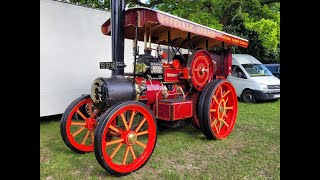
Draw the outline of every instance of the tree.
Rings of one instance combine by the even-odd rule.
[[[158,9],[178,16],[206,26],[233,34],[245,38],[249,40],[249,46],[247,49],[239,47],[234,48],[235,53],[246,53],[254,56],[263,62],[280,62],[280,0],[149,0],[147,4],[142,3],[138,0],[125,0],[131,6],[138,5]],[[109,7],[109,0],[105,0],[102,4],[99,0],[70,0],[70,2],[93,7],[108,9]]]
[[[186,0],[164,0],[164,3],[161,3],[156,6],[160,10],[171,13],[180,17],[185,18],[203,25],[227,32],[247,39],[249,40],[249,46],[247,49],[239,47],[235,48],[235,53],[246,53],[254,56],[263,62],[271,61],[272,62],[279,62],[280,60],[279,53],[280,55],[280,5],[279,0],[192,0],[194,1]]]

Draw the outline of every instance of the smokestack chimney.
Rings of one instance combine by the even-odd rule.
[[[124,62],[124,31],[125,11],[125,0],[111,0],[111,26],[112,52],[112,61],[116,62],[117,64],[117,69],[113,70],[112,71],[112,76],[119,75],[124,75],[124,69],[125,65]]]

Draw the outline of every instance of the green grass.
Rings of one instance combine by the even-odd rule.
[[[239,103],[239,110],[236,124],[233,131],[226,139],[218,141],[207,140],[200,130],[195,129],[192,125],[185,126],[173,129],[169,128],[160,130],[156,147],[152,156],[145,166],[136,172],[120,178],[123,179],[209,179],[280,179],[280,101],[254,104],[249,104]],[[77,154],[70,150],[64,143],[61,138],[59,129],[60,121],[42,121],[40,124],[40,179],[114,179],[117,177],[112,176],[99,165],[95,158],[94,153],[81,154]]]

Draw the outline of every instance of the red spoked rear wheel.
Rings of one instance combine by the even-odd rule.
[[[204,100],[203,119],[204,130],[206,131],[206,136],[210,138],[220,139],[224,139],[230,134],[234,127],[238,110],[238,103],[236,93],[234,88],[230,82],[226,80],[217,81],[211,85]]]
[[[101,113],[99,109],[96,109],[89,95],[85,95],[78,98],[69,105],[65,111],[61,119],[60,130],[62,138],[66,145],[72,150],[79,153],[84,153],[93,151],[94,145],[94,131],[97,125],[97,121],[96,119]]]
[[[119,103],[113,106],[101,116],[101,121],[97,127],[95,134],[95,156],[100,165],[110,173],[116,175],[125,175],[137,170],[143,166],[148,160],[152,154],[157,141],[157,126],[154,115],[148,107],[142,103],[134,101],[125,102]]]

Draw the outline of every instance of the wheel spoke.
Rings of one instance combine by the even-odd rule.
[[[216,112],[216,109],[210,109],[210,112]]]
[[[126,149],[122,163],[122,165],[125,165],[129,151],[129,146],[127,146]]]
[[[112,145],[113,144],[120,143],[124,141],[125,140],[121,138],[121,139],[114,140],[112,141],[106,142],[106,146]]]
[[[148,130],[144,131],[137,133],[137,136],[148,134]]]
[[[84,122],[71,122],[71,127],[72,125],[79,126],[83,126],[87,124]]]
[[[93,117],[92,106],[92,104],[90,103],[88,103],[89,112],[91,119]]]
[[[227,118],[227,114],[225,113],[223,113],[223,116]]]
[[[221,92],[221,97],[223,97],[223,92],[222,88],[220,88]],[[219,87],[221,87],[220,85]]]
[[[92,130],[91,132],[91,138],[93,144],[94,142],[94,134]]]
[[[226,122],[226,121],[222,119],[220,120],[223,121],[223,122],[228,128],[229,126]],[[221,128],[220,127],[220,129],[221,129]]]
[[[146,120],[146,118],[143,118],[143,119],[138,126],[135,131],[136,132],[138,132]]]
[[[136,143],[137,144],[144,148],[146,148],[146,145],[137,140]]]
[[[97,109],[96,110],[95,109],[91,118],[95,118],[97,115],[97,113],[101,110]]]
[[[129,146],[130,151],[134,160],[136,159],[136,156],[132,146]]]
[[[129,130],[128,123],[127,125],[126,118],[124,116],[123,112],[121,115],[121,118],[126,129],[127,130]]]
[[[223,124],[220,120],[219,132],[223,126],[224,122]]]
[[[224,108],[227,110],[233,109],[233,106],[231,106],[229,107]]]
[[[121,147],[123,144],[124,143],[119,143],[119,144],[114,150],[110,157],[112,159]]]
[[[132,111],[132,113],[130,119],[128,127],[129,125],[129,130],[131,128],[133,120],[135,115],[135,111]]]
[[[218,104],[218,101],[215,95],[213,97],[214,101]]]
[[[85,136],[82,142],[80,143],[83,145],[84,145],[90,133],[90,130],[88,129],[86,134],[85,135]]]
[[[218,121],[218,119],[214,119],[214,121],[212,121],[211,126],[212,128]]]
[[[109,133],[114,136],[117,136],[119,134],[111,130]]]
[[[211,123],[211,127],[212,127],[216,124],[218,120],[216,119]]]
[[[231,91],[229,90],[221,97],[223,98]]]
[[[219,128],[218,130],[217,124],[214,125],[215,127],[218,135],[220,133]]]
[[[84,130],[86,128],[84,126],[78,130],[73,134],[71,135],[74,137]]]
[[[111,125],[110,124],[109,128],[116,132],[120,134],[121,132],[119,129]]]
[[[76,112],[85,120],[87,119],[83,114],[81,111],[77,110]]]

